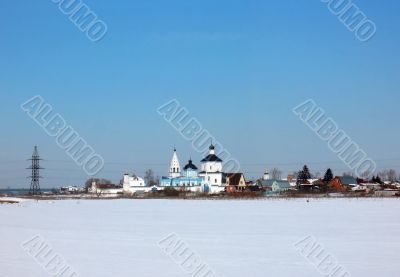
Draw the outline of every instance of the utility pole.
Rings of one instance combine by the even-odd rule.
[[[39,163],[41,159],[40,159],[38,151],[37,146],[35,146],[33,151],[32,158],[27,160],[33,161],[31,166],[26,169],[31,169],[31,174],[32,175],[27,178],[31,178],[31,182],[29,194],[32,195],[41,195],[40,182],[38,181],[42,178],[40,175],[40,169],[44,169],[42,168],[41,168]]]

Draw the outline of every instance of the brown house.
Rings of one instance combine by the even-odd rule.
[[[246,190],[246,182],[243,173],[227,173],[226,176],[227,184],[226,191],[229,193],[242,192]]]
[[[338,191],[341,191],[352,190],[350,189],[358,185],[358,183],[356,179],[352,177],[348,176],[337,176],[330,182],[331,188],[332,188]]]
[[[323,192],[327,190],[327,184],[322,180],[320,179],[313,182],[312,183],[308,181],[304,183],[299,185],[299,191],[304,192]]]

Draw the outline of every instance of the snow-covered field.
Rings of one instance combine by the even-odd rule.
[[[312,262],[305,258],[293,244],[311,235],[324,247],[324,251],[337,259],[338,265],[343,266],[351,275],[343,276],[377,277],[400,277],[398,263],[400,256],[400,201],[396,199],[326,199],[305,201],[300,200],[231,201],[136,200],[84,200],[30,202],[0,205],[0,277],[49,276],[47,268],[28,253],[21,245],[38,235],[79,274],[74,276],[129,276],[176,277],[191,276],[158,246],[158,242],[172,233],[178,236],[220,277],[294,276],[299,277],[324,276]]]

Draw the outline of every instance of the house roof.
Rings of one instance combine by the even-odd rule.
[[[99,189],[118,189],[122,188],[122,186],[113,184],[96,184],[96,187]]]
[[[222,162],[222,161],[219,157],[214,154],[210,154],[202,160],[200,161],[203,162]]]
[[[291,188],[290,183],[287,181],[272,179],[268,180],[265,180],[261,181],[261,185],[264,187],[272,187],[273,184],[276,183],[278,184],[280,188]]]
[[[243,173],[228,173],[227,172],[226,177],[229,178],[229,185],[232,186],[239,186],[241,178],[243,175]]]
[[[321,180],[317,180],[313,182],[312,185],[317,186],[322,186],[326,184]]]
[[[198,169],[193,163],[191,159],[187,162],[189,163],[184,167],[184,170],[192,169],[193,170],[198,170]]]
[[[358,184],[357,180],[355,178],[348,176],[343,176],[339,177],[340,181],[342,184],[343,185],[347,185]]]

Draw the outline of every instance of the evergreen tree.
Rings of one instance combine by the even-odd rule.
[[[380,175],[377,175],[375,181],[376,183],[381,184],[383,183],[380,177],[378,176]]]
[[[306,183],[308,179],[312,178],[311,177],[311,175],[307,166],[305,165],[302,170],[298,173],[297,184]]]
[[[333,178],[333,173],[331,169],[329,168],[328,168],[325,174],[324,178],[324,182],[330,182]]]
[[[309,179],[311,179],[311,175],[309,170],[307,166],[308,165],[304,165],[303,170],[304,178],[308,180]]]

